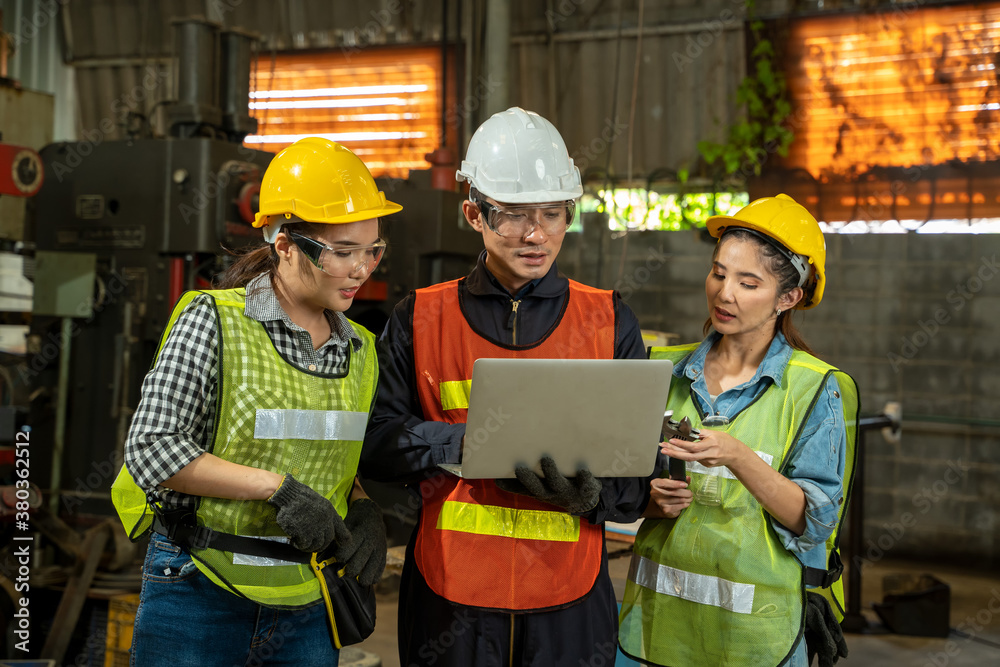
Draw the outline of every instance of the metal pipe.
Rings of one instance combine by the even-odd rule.
[[[552,121],[557,122],[558,116],[557,103],[558,105],[557,92],[557,65],[558,55],[555,47],[554,34],[555,34],[553,22],[547,20],[547,34],[548,86],[548,116]],[[555,16],[554,0],[547,0],[547,16]],[[522,80],[526,78],[522,72]]]
[[[132,333],[133,325],[133,303],[126,300],[123,311],[123,328],[122,335],[123,343],[121,361],[121,404],[119,408],[116,445],[116,463],[123,463],[124,449],[129,427],[134,409],[129,405],[131,366],[131,351],[134,340]]]
[[[1,8],[0,10],[0,40],[3,40],[0,44],[0,78],[6,79],[8,75],[8,51],[7,36],[3,29],[3,13]]]
[[[905,421],[909,422],[913,421],[918,422],[937,423],[976,427],[995,427],[1000,428],[1000,420],[976,418],[968,418],[956,417],[945,415],[918,415],[906,414]]]
[[[620,33],[622,37],[637,37],[640,33],[644,36],[678,35],[698,33],[706,30],[705,21],[651,26],[640,29],[636,27],[622,29]],[[557,42],[574,42],[618,39],[619,29],[608,29],[553,33],[552,39]],[[549,38],[549,34],[528,34],[511,36],[510,44],[544,44]],[[722,25],[721,30],[725,32],[744,30],[744,24],[741,20]]]
[[[448,0],[442,0],[442,22],[441,45],[441,135],[439,143],[439,147],[445,147],[447,143],[447,71],[448,26]]]
[[[121,57],[99,58],[84,58],[71,61],[68,63],[75,68],[101,68],[124,67],[141,67],[152,64],[161,65],[172,65],[172,59],[168,56],[156,57],[158,56],[149,56],[147,57]]]
[[[476,20],[479,15],[478,8],[479,4],[478,0],[473,2],[467,17],[465,44],[465,56],[464,89],[465,100],[469,100],[472,94],[472,85],[473,73],[479,69],[474,61],[475,54],[473,34],[476,28]],[[466,148],[464,137],[466,133],[471,134],[473,118],[470,104],[463,102],[460,103],[463,132],[459,139],[459,144],[457,148],[457,154],[461,160]]]
[[[238,30],[228,30],[220,33],[220,103],[223,114],[223,126],[235,143],[241,143],[245,136],[257,131],[257,121],[249,115],[250,75],[253,46],[258,39],[257,35]]]
[[[900,425],[899,419],[884,414],[871,417],[863,417],[859,419],[858,450],[854,472],[854,479],[848,512],[850,525],[844,560],[849,564],[847,580],[847,606],[844,619],[841,624],[844,631],[857,633],[867,628],[867,621],[861,613],[861,589],[862,575],[859,556],[862,552],[864,509],[864,478],[865,466],[864,461],[866,449],[865,440],[867,431],[877,429],[889,428],[898,429]]]
[[[220,129],[222,121],[222,112],[219,95],[219,61],[219,25],[199,18],[189,18],[172,20],[175,62],[174,81],[176,93],[176,102],[167,108],[168,125],[171,136],[185,138],[192,136],[206,126]]]
[[[65,441],[69,384],[72,328],[72,319],[64,316],[61,320],[60,355],[54,441],[50,489],[50,509],[53,515],[58,516],[59,504],[59,491],[61,483],[61,470]]]
[[[859,558],[854,558],[862,552],[864,505],[864,477],[865,429],[860,429],[858,446],[860,447],[854,471],[854,488],[848,509],[850,528],[845,553],[845,561],[849,564],[847,580],[847,592],[845,616],[841,624],[844,631],[858,633],[867,628],[867,621],[861,613],[861,582],[862,576]]]
[[[175,52],[178,59],[177,99],[179,104],[186,104],[195,107],[219,107],[219,75],[217,65],[219,58],[219,48],[218,25],[209,22],[189,19],[174,21]]]
[[[454,74],[454,92],[457,104],[461,91],[461,84],[463,76],[462,71],[463,67],[468,67],[467,59],[463,65],[458,55],[458,51],[462,41],[463,21],[462,9],[463,3],[461,0],[456,3],[456,20],[455,41],[453,50]],[[456,155],[461,155],[464,148],[463,133],[463,126],[460,118],[453,116],[457,125],[455,129],[456,149]]]
[[[883,414],[871,417],[863,417],[859,418],[859,429],[863,431],[874,429],[880,429],[886,427],[898,427],[898,422],[887,415]]]
[[[497,82],[492,90],[484,90],[486,97],[483,105],[484,111],[484,119],[509,107],[509,74],[510,34],[510,0],[486,0],[486,25],[485,54],[483,71],[489,73],[491,80]]]

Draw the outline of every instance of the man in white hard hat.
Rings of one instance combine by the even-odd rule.
[[[466,480],[440,471],[438,464],[460,462],[468,396],[452,390],[455,378],[471,379],[474,361],[483,357],[646,358],[637,318],[616,292],[595,289],[565,278],[555,263],[582,188],[580,174],[554,125],[537,114],[514,107],[489,118],[474,134],[456,178],[470,183],[470,198],[462,204],[465,218],[484,238],[485,250],[467,277],[418,290],[397,305],[379,343],[380,380],[360,467],[363,477],[407,483],[420,504],[418,526],[408,546],[400,592],[398,632],[402,665],[588,665],[597,656],[612,665],[617,645],[617,606],[608,572],[603,521],[631,521],[639,517],[648,499],[648,485],[637,479],[597,479],[586,469],[570,479],[560,475],[551,459],[541,459],[544,477],[519,467],[518,481]]]

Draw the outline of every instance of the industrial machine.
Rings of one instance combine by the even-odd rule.
[[[195,18],[174,21],[176,99],[165,107],[168,136],[155,138],[141,121],[127,140],[100,140],[50,144],[39,152],[46,180],[29,206],[25,233],[26,247],[33,248],[35,293],[26,374],[32,389],[28,420],[33,430],[32,479],[43,488],[52,489],[52,510],[111,515],[108,488],[120,464],[120,453],[142,382],[174,302],[184,290],[206,286],[221,267],[220,246],[237,248],[260,236],[251,226],[261,179],[273,154],[243,147],[243,138],[256,129],[256,121],[248,115],[252,35]]]
[[[206,288],[232,259],[221,248],[235,249],[260,240],[261,232],[251,227],[262,176],[273,154],[244,147],[243,138],[256,130],[256,120],[247,115],[253,35],[225,29],[198,17],[173,21],[177,99],[164,107],[169,135],[157,138],[141,131],[150,124],[138,121],[136,134],[124,140],[49,144],[39,152],[46,179],[30,206],[25,243],[34,246],[34,312],[28,343],[27,373],[33,390],[28,419],[39,447],[33,453],[32,480],[49,490],[52,511],[113,516],[108,489],[121,464],[121,453],[142,383],[174,303],[184,290]],[[385,258],[358,296],[348,316],[379,334],[394,304],[411,289],[466,274],[483,246],[480,237],[462,220],[460,193],[431,189],[429,173],[415,172],[410,180],[381,183],[389,198],[402,204],[405,210],[382,223],[389,245]]]

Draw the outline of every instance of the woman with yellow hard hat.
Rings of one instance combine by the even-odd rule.
[[[326,139],[306,138],[277,153],[264,175],[255,227],[263,228],[266,244],[242,255],[222,277],[220,289],[186,293],[178,302],[164,332],[154,365],[145,380],[125,448],[125,464],[113,489],[113,499],[128,533],[134,538],[152,528],[132,646],[132,665],[209,665],[254,664],[337,665],[340,647],[331,638],[323,581],[314,574],[309,562],[334,557],[363,585],[373,585],[385,565],[386,538],[379,508],[355,481],[360,451],[377,380],[374,336],[343,315],[381,257],[385,244],[379,237],[378,218],[401,210],[380,192],[366,166],[349,149]]]
[[[709,314],[703,343],[652,349],[650,357],[672,359],[676,365],[667,407],[676,421],[687,417],[697,431],[691,439],[673,438],[661,445],[663,454],[686,465],[686,474],[652,480],[651,501],[636,540],[621,613],[619,639],[624,652],[651,665],[806,666],[815,651],[831,662],[846,651],[836,618],[844,613],[837,539],[853,471],[858,397],[853,379],[815,357],[792,322],[793,311],[818,306],[825,288],[825,241],[815,218],[787,195],[758,199],[731,216],[710,217],[707,230],[718,239],[705,285]]]

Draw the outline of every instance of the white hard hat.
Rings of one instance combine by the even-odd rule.
[[[580,197],[583,191],[580,172],[569,155],[562,137],[550,122],[536,113],[513,107],[505,111],[494,114],[477,129],[471,139],[466,156],[456,174],[457,181],[467,181],[479,192],[501,203],[543,203],[572,200]]]

